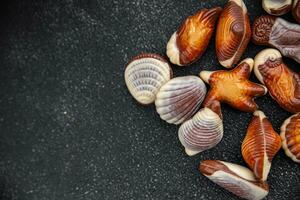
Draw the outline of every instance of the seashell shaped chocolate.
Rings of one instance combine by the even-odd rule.
[[[251,37],[251,29],[249,19],[247,12],[247,8],[242,0],[229,0],[227,4],[220,15],[217,27],[216,34],[216,43],[215,45],[217,57],[221,65],[227,68],[231,68],[234,65],[238,63],[248,44]]]
[[[290,10],[292,6],[292,0],[263,0],[262,2],[262,6],[266,12],[272,15],[280,16],[281,15],[285,14],[290,11]]]
[[[178,136],[181,143],[185,148],[185,152],[190,156],[192,156],[203,151],[211,148],[217,145],[221,140],[223,136],[223,124],[222,120],[220,116],[210,109],[205,107],[200,110],[193,118],[183,123],[180,127],[178,132]]]
[[[263,84],[267,87],[272,98],[283,108],[291,113],[295,113],[300,112],[300,75],[292,71],[283,63],[281,54],[278,50],[274,49],[265,49],[256,55],[255,59],[255,63],[254,70],[256,76],[262,84]]]
[[[282,147],[284,150],[287,156],[288,156],[294,161],[298,163],[300,163],[300,113],[297,113],[285,120],[281,127],[281,131],[280,135],[282,140]]]
[[[267,183],[262,181],[257,180],[252,172],[248,168],[235,164],[227,162],[216,160],[205,160],[200,163],[199,169],[201,173],[213,182],[234,194],[242,198],[252,200],[259,200],[263,198],[268,195],[269,191],[269,187]]]
[[[294,0],[292,11],[293,16],[295,20],[299,23],[300,23],[300,0]]]
[[[275,132],[270,121],[266,117],[262,111],[255,111],[252,119],[248,127],[246,135],[243,141],[241,149],[243,157],[245,161],[252,170],[257,178],[257,179],[265,181],[269,173],[271,167],[271,163],[274,157],[281,147],[281,139],[279,135]]]
[[[172,78],[172,70],[167,61],[159,55],[155,54],[140,54],[132,59],[127,65],[125,71],[125,75],[124,73],[126,85],[129,91],[134,98],[141,104],[146,105],[153,103],[155,101],[156,95],[162,85],[163,85]]]
[[[260,45],[265,45],[277,48],[283,55],[291,58],[300,63],[300,25],[291,23],[281,18],[277,17],[278,18],[271,16],[266,15],[256,18],[252,26],[252,39],[255,44]]]
[[[186,76],[182,77],[177,77],[172,79],[162,86],[157,94],[157,97],[155,101],[156,109],[161,118],[169,123],[175,124],[179,124],[189,119],[196,113],[200,106],[206,94],[206,87],[203,81],[199,77],[195,76]]]
[[[181,26],[178,31],[175,32],[171,37],[167,45],[167,55],[172,63],[181,66],[189,65],[199,59],[205,51],[209,43],[211,37],[214,30],[215,23],[222,9],[223,8],[217,7],[216,8],[199,10],[196,14],[188,17]]]
[[[200,72],[200,77],[206,82],[210,85],[210,89],[203,103],[203,107],[214,107],[214,109],[212,110],[221,110],[217,108],[222,102],[227,104],[236,109],[246,112],[251,112],[256,111],[258,107],[254,100],[255,97],[262,96],[266,94],[267,90],[265,86],[251,82],[249,79],[253,66],[253,59],[249,58],[244,60],[235,68],[229,71],[222,70],[213,72],[205,71]],[[215,112],[219,114],[219,112],[215,111]]]

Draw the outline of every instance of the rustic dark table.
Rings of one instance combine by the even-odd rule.
[[[97,0],[88,0],[20,1],[14,0],[1,3],[0,22],[0,184],[0,200],[7,200],[45,200],[51,199],[66,200],[133,199],[236,199],[236,197],[212,183],[198,172],[197,168],[200,161],[206,159],[219,159],[245,165],[239,149],[252,113],[243,113],[222,104],[224,119],[224,138],[216,147],[193,157],[186,156],[177,137],[178,126],[170,125],[161,120],[155,110],[154,106],[144,107],[137,104],[126,89],[123,75],[126,62],[132,57],[141,52],[152,52],[164,55],[167,40],[185,18],[199,9],[225,5],[226,0],[155,0],[151,1],[139,0],[127,1]],[[270,185],[270,192],[267,199],[300,199],[300,166],[290,160],[281,149],[274,160],[268,181]],[[201,60],[186,68],[173,67],[176,77],[191,74],[197,75],[203,69],[211,70],[224,69],[217,63],[213,39]],[[256,100],[260,107],[270,119],[278,132],[283,121],[291,115],[280,107],[267,95]],[[264,12],[261,7],[261,1],[246,0],[251,21]],[[244,57],[253,57],[264,48],[250,43]],[[284,61],[295,70],[300,71],[299,64],[285,57]],[[283,17],[294,22],[290,13]],[[252,75],[251,79],[256,82],[256,78]]]

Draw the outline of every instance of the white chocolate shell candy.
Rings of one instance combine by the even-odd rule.
[[[223,136],[223,124],[222,120],[219,115],[214,112],[206,107],[202,109],[191,119],[182,124],[178,132],[178,136],[181,143],[185,148],[185,152],[190,156],[192,156],[203,151],[211,148],[217,145],[221,140]]]
[[[242,198],[252,200],[258,200],[262,199],[267,195],[269,191],[269,187],[267,182],[263,182],[256,179],[253,173],[248,168],[238,165],[222,161],[216,160],[205,160],[200,163],[199,169],[202,174],[218,185],[222,187],[236,195]]]
[[[156,109],[161,118],[169,123],[175,124],[179,124],[191,118],[199,108],[206,94],[206,87],[203,81],[199,77],[195,76],[186,76],[182,77],[179,77],[172,79],[162,86],[158,93],[155,101]]]
[[[285,14],[291,9],[292,5],[292,0],[263,0],[262,2],[262,6],[266,12],[272,15],[280,16],[281,15]]]
[[[254,112],[253,117],[248,127],[246,135],[243,141],[241,149],[242,153],[244,159],[248,165],[252,170],[257,178],[257,179],[265,181],[266,180],[270,170],[272,161],[274,157],[281,147],[281,139],[279,135],[275,131],[272,126],[272,125],[262,111],[258,110]]]
[[[285,121],[281,127],[281,131],[282,147],[284,150],[287,156],[288,156],[294,161],[298,163],[300,163],[300,113],[296,113],[298,114],[293,115],[287,119]]]
[[[172,70],[168,63],[165,59],[160,56],[156,54],[140,54],[132,59],[127,65],[125,71],[125,81],[128,89],[132,96],[141,104],[146,105],[153,103],[155,101],[156,95],[162,85],[163,85],[172,78]]]

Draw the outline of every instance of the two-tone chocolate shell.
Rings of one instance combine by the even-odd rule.
[[[238,63],[247,46],[249,41],[251,37],[251,29],[246,7],[243,0],[229,0],[227,4],[220,15],[217,27],[216,36],[216,45],[215,45],[217,57],[221,65],[227,68],[233,67],[233,65]]]
[[[198,110],[206,94],[206,87],[203,81],[199,77],[195,76],[185,76],[183,77],[177,77],[172,79],[162,86],[157,94],[157,97],[155,101],[156,109],[161,118],[169,123],[175,124],[179,124],[191,118]]]
[[[127,64],[124,75],[127,88],[133,97],[141,104],[146,105],[153,103],[160,88],[163,85],[172,78],[172,70],[168,63],[165,59],[160,56],[156,54],[142,54],[135,57]]]
[[[296,73],[291,70],[283,63],[281,54],[278,50],[274,49],[265,49],[256,55],[255,60],[254,71],[256,76],[259,80],[262,83],[266,86],[271,96],[281,107],[290,112],[295,113],[300,112],[300,74]]]
[[[280,134],[282,141],[282,147],[284,150],[287,156],[288,156],[294,161],[298,163],[300,163],[300,113],[298,113],[294,115],[285,120],[281,127],[281,134]]]
[[[291,58],[300,63],[300,25],[291,23],[281,18],[268,15],[264,15],[259,17],[253,22],[252,29],[252,39],[255,44],[260,45],[265,45],[277,48],[283,55]]]
[[[264,181],[266,180],[269,173],[271,167],[271,163],[274,157],[281,147],[281,139],[279,135],[275,132],[270,121],[266,117],[263,112],[259,111],[255,111],[252,119],[248,127],[247,132],[241,147],[242,154],[244,159],[248,165],[252,170],[257,178]]]
[[[300,0],[294,0],[292,11],[293,16],[298,23],[300,23]]]
[[[274,15],[279,16],[288,13],[292,6],[292,0],[262,0],[262,6],[266,12],[272,15]]]
[[[190,156],[192,156],[203,151],[211,148],[217,145],[221,140],[223,136],[223,124],[222,120],[219,115],[210,109],[206,107],[203,108],[191,119],[182,124],[178,132],[178,136],[181,143],[185,148],[185,152]]]
[[[200,10],[194,15],[188,17],[181,26],[178,31],[175,32],[171,37],[167,45],[167,52],[166,52],[172,63],[181,66],[189,65],[199,59],[205,51],[208,45],[214,29],[217,18],[222,9],[219,7],[211,9],[204,9]]]
[[[234,194],[242,198],[252,200],[258,200],[262,199],[267,195],[269,191],[269,187],[267,183],[262,181],[257,180],[252,172],[248,168],[235,164],[217,160],[205,160],[200,163],[199,169],[202,174],[215,183],[220,186]]]

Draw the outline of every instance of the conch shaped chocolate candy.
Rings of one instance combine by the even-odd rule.
[[[269,189],[267,182],[260,181],[256,179],[253,173],[248,168],[235,164],[227,162],[216,160],[205,160],[200,163],[199,169],[202,174],[215,183],[236,195],[242,198],[252,200],[259,200],[263,198],[268,195]]]
[[[298,163],[300,163],[300,113],[298,113],[294,115],[285,120],[281,127],[281,134],[280,134],[282,141],[282,146],[287,156],[288,156],[294,161]]]
[[[175,124],[179,124],[191,118],[198,110],[206,94],[206,87],[203,81],[199,77],[195,76],[186,76],[182,77],[177,77],[172,79],[162,86],[157,94],[155,102],[156,107],[156,111],[157,111],[161,118],[169,123]]]
[[[279,135],[275,132],[270,121],[266,117],[263,112],[259,111],[255,111],[252,119],[248,127],[247,132],[241,147],[242,154],[244,159],[248,165],[252,170],[257,178],[264,181],[266,180],[269,173],[271,167],[271,163],[276,153],[280,150],[281,146],[281,139]]]
[[[213,32],[214,31],[215,23],[222,9],[219,7],[211,9],[203,9],[198,11],[195,15],[189,16],[181,26],[179,30],[174,33],[171,37],[167,45],[167,55],[172,63],[181,66],[188,65],[200,58],[205,51],[208,45]]]
[[[300,0],[294,0],[292,11],[293,16],[298,23],[300,23]]]
[[[205,107],[200,110],[193,118],[183,123],[179,129],[178,134],[179,139],[181,143],[185,148],[185,152],[190,156],[192,156],[205,150],[212,148],[218,144],[221,140],[223,136],[223,123],[221,117],[216,113],[209,108]]]
[[[273,15],[279,16],[285,14],[291,9],[292,5],[292,0],[263,0],[262,3],[262,5],[265,11],[270,14]]]
[[[291,58],[295,60],[300,64],[300,25],[291,23],[281,18],[277,18],[272,16],[265,15],[257,18],[254,22],[252,28],[252,38],[254,43],[258,45],[265,45],[274,47],[278,49],[283,55]]]
[[[263,96],[267,91],[266,87],[262,85],[254,83],[249,80],[249,77],[253,68],[253,59],[249,58],[242,61],[238,66],[233,69],[229,71],[223,70],[213,72],[205,71],[200,72],[200,77],[206,82],[210,85],[210,89],[203,103],[203,107],[210,107],[214,104],[215,109],[218,110],[216,107],[222,102],[227,104],[236,109],[246,112],[253,112],[258,109],[258,107],[254,100],[255,97]],[[215,112],[219,114],[218,111]]]
[[[217,57],[221,65],[227,68],[233,67],[233,65],[238,63],[247,46],[249,41],[251,37],[251,29],[249,19],[247,12],[247,8],[242,0],[229,0],[227,4],[220,15],[217,27],[216,36],[216,45],[215,43]]]
[[[281,54],[278,50],[274,49],[265,49],[256,55],[255,59],[255,63],[254,70],[256,76],[260,81],[262,83],[267,87],[272,98],[283,108],[291,113],[295,113],[300,112],[300,75],[292,71],[283,63]]]

